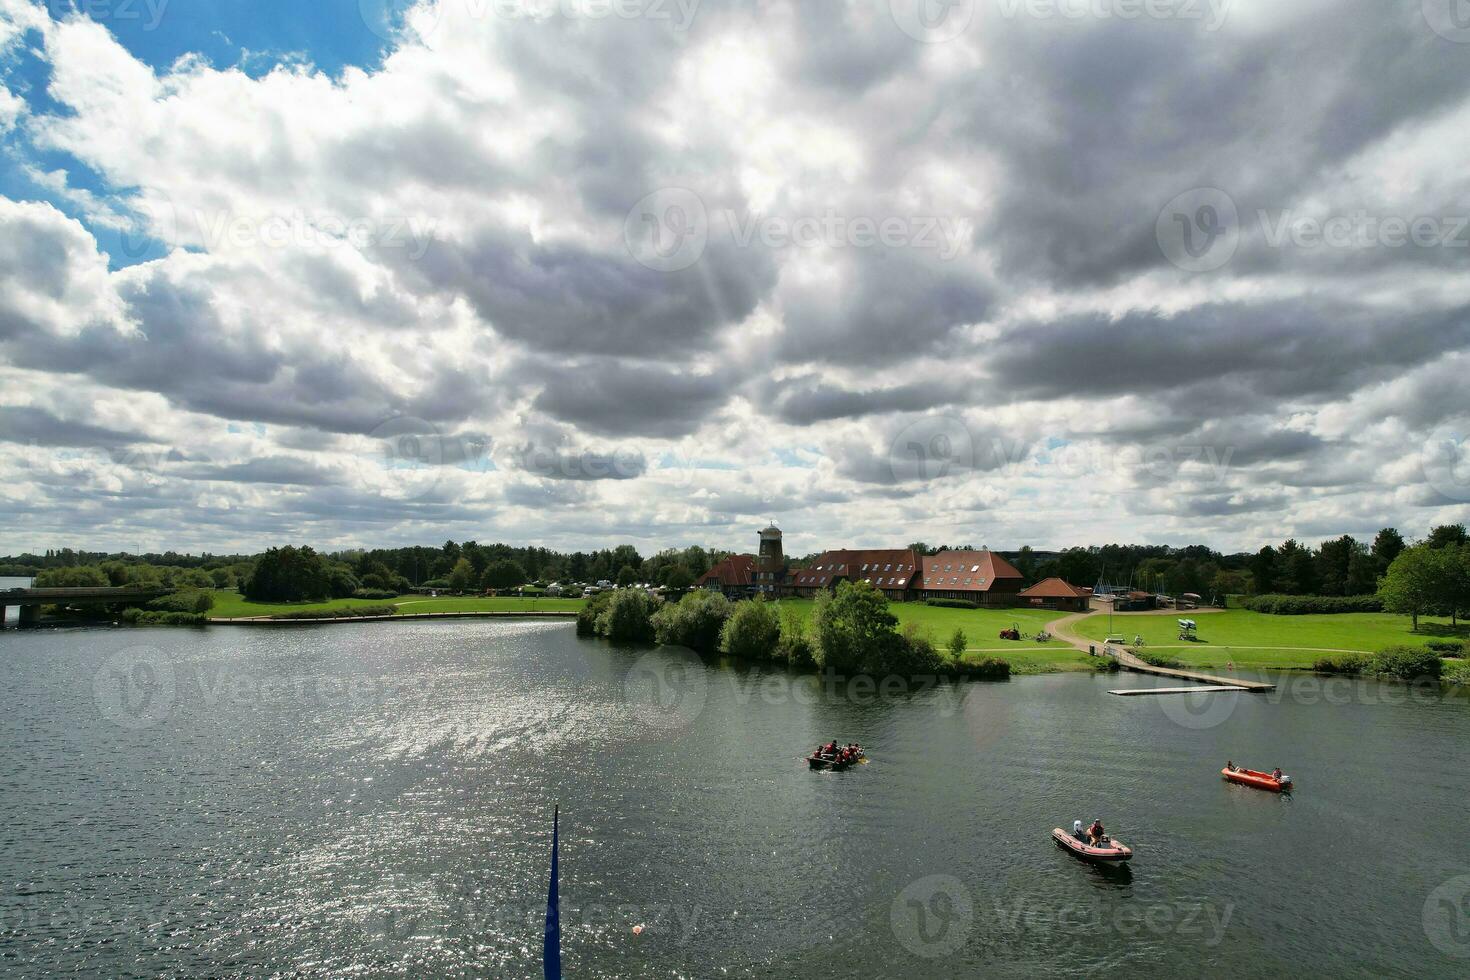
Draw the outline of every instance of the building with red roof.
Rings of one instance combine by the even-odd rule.
[[[891,600],[902,601],[915,597],[920,566],[919,559],[913,551],[906,549],[883,549],[851,550],[843,549],[824,552],[806,568],[794,569],[788,573],[783,593],[803,597],[813,597],[820,589],[833,589],[839,581],[867,581],[884,592]]]
[[[955,599],[972,601],[982,605],[1014,605],[1025,579],[1021,572],[999,555],[989,551],[944,551],[922,558],[920,598]]]
[[[722,592],[728,596],[741,597],[753,592],[756,568],[756,557],[751,555],[732,555],[716,564],[697,581],[697,587]]]
[[[1093,590],[1076,587],[1060,578],[1053,577],[1044,580],[1020,592],[1017,598],[1029,605],[1042,608],[1075,611],[1088,611]]]

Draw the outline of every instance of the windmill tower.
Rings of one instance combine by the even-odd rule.
[[[782,533],[773,520],[769,526],[759,532],[759,546],[756,565],[756,591],[772,593],[776,591],[777,586],[784,578],[786,566],[782,543]]]

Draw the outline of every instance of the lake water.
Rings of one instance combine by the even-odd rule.
[[[1293,686],[1278,696],[1112,697],[1108,689],[1153,684],[1147,677],[1060,675],[883,693],[771,671],[704,664],[676,650],[622,650],[577,637],[566,622],[459,621],[270,629],[8,629],[0,639],[0,974],[538,976],[552,804],[562,805],[561,892],[568,977],[884,977],[1146,975],[1464,976],[1470,968],[1469,702],[1377,683]],[[1137,851],[1131,870],[1102,872],[1055,848],[1048,832],[1096,816]],[[1227,757],[1259,768],[1281,764],[1300,784],[1291,798],[1224,784],[1217,773]],[[873,762],[844,774],[812,774],[797,756],[828,738],[862,741]]]

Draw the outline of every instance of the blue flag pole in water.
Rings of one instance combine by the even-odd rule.
[[[558,885],[559,805],[554,811],[552,855],[546,914],[543,961],[545,980],[562,980],[561,964]]]

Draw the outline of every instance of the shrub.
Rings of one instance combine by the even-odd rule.
[[[887,598],[875,587],[865,582],[841,581],[835,591],[823,591],[818,594],[812,618],[815,654],[818,666],[846,673],[881,672],[886,658],[895,652],[890,638],[895,638],[896,617],[889,611]]]
[[[962,675],[973,679],[984,680],[1005,680],[1010,677],[1011,665],[1007,661],[992,657],[975,660],[960,660],[955,667],[956,671]]]
[[[1337,654],[1316,659],[1313,666],[1315,672],[1325,674],[1343,674],[1354,675],[1364,673],[1372,666],[1372,658],[1368,656],[1359,654]]]
[[[1457,662],[1444,665],[1443,670],[1443,678],[1456,684],[1470,685],[1470,662]]]
[[[782,624],[775,605],[759,597],[751,601],[737,604],[724,625],[719,648],[729,655],[752,660],[765,659],[781,656]]]
[[[925,601],[928,606],[948,608],[976,609],[980,608],[979,603],[973,601],[960,599],[931,598]]]
[[[1240,608],[1273,615],[1308,615],[1368,612],[1382,612],[1383,602],[1377,595],[1343,596],[1324,596],[1265,594],[1254,596],[1240,596],[1238,602]]]
[[[948,648],[951,655],[956,659],[960,658],[968,647],[968,640],[963,630],[957,628],[948,643]]]
[[[210,593],[199,590],[186,590],[167,595],[151,601],[147,605],[148,610],[164,612],[195,613],[204,613],[213,608],[214,600]]]
[[[1180,661],[1166,655],[1154,653],[1144,650],[1135,650],[1134,654],[1142,661],[1152,666],[1169,669],[1178,669],[1184,666]]]
[[[1421,647],[1401,646],[1392,646],[1378,652],[1373,659],[1373,669],[1375,673],[1411,680],[1429,677],[1437,678],[1441,675],[1443,666],[1438,653]]]
[[[384,600],[397,598],[398,593],[390,590],[367,588],[358,588],[351,593],[351,597],[356,599],[371,600]]]
[[[202,613],[150,610],[133,607],[124,610],[121,617],[123,622],[135,625],[204,625],[209,618]]]
[[[612,593],[604,592],[595,595],[588,600],[578,612],[576,623],[576,631],[578,636],[593,636],[598,634],[597,626],[598,619],[606,609],[611,599]]]
[[[397,607],[389,605],[374,605],[313,610],[303,610],[271,615],[270,620],[330,619],[381,617],[397,615]]]
[[[782,609],[776,657],[795,667],[808,668],[815,667],[815,656],[813,646],[806,622],[798,610],[793,607]]]
[[[596,630],[598,635],[617,642],[651,642],[656,638],[652,618],[663,602],[640,589],[623,588],[612,592],[606,606],[596,620]]]
[[[108,587],[112,585],[111,580],[103,570],[96,566],[72,566],[43,569],[35,576],[34,588],[79,588]]]
[[[911,623],[906,625],[902,634],[895,637],[896,641],[887,641],[885,653],[876,668],[891,673],[915,675],[944,672],[949,666],[933,639],[932,631],[920,627],[916,624]]]
[[[708,589],[685,595],[678,603],[664,605],[651,616],[655,639],[660,643],[683,646],[697,652],[706,653],[714,652],[720,646],[721,632],[731,614],[732,603],[722,594]]]
[[[1465,655],[1467,647],[1467,642],[1459,640],[1430,640],[1424,646],[1444,657],[1461,657]]]

